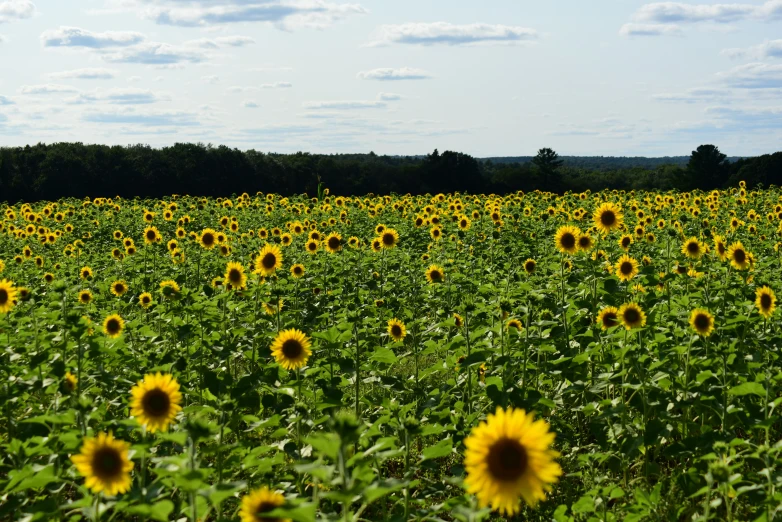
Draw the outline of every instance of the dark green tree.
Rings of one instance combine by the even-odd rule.
[[[728,179],[730,172],[730,163],[727,159],[726,155],[721,153],[717,147],[713,145],[708,144],[701,145],[692,153],[687,167],[687,171],[691,187],[706,190],[724,186]]]
[[[559,174],[559,169],[564,162],[553,149],[547,148],[541,148],[532,160],[533,165],[538,169],[542,181],[541,185],[544,190],[555,192],[561,188],[561,182]]]

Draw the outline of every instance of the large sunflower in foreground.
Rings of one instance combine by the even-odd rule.
[[[380,240],[383,249],[392,249],[396,246],[399,241],[399,235],[397,231],[391,228],[387,228],[380,232],[378,237]]]
[[[231,285],[234,290],[246,289],[247,279],[245,274],[243,265],[241,263],[233,262],[228,262],[224,276],[224,280]]]
[[[741,242],[736,242],[728,246],[727,257],[730,261],[730,264],[737,270],[746,270],[750,265],[750,255]]]
[[[612,230],[620,228],[623,222],[623,216],[619,207],[611,202],[605,202],[596,209],[593,214],[593,221],[595,228],[603,234],[607,234]]]
[[[624,282],[628,281],[638,274],[638,261],[626,254],[624,254],[617,262],[615,266],[615,272],[617,277]]]
[[[282,254],[279,248],[274,245],[266,244],[257,256],[255,262],[255,273],[267,277],[273,275],[277,269],[282,268]]]
[[[217,243],[217,232],[210,228],[205,228],[201,233],[198,239],[198,241],[203,249],[209,250],[213,249]]]
[[[702,337],[708,337],[712,332],[714,328],[714,318],[710,312],[704,309],[694,309],[691,313],[689,321],[690,326]]]
[[[387,322],[387,331],[390,337],[395,341],[399,341],[403,340],[406,335],[406,328],[404,323],[395,318],[391,319]]]
[[[271,347],[271,351],[277,362],[286,370],[295,370],[305,366],[312,353],[310,349],[311,343],[310,339],[301,331],[297,329],[288,329],[280,332],[273,341]]]
[[[642,327],[646,324],[646,316],[640,306],[633,302],[624,304],[620,307],[617,313],[619,319],[628,331],[629,330]]]
[[[174,420],[181,407],[182,396],[179,390],[180,386],[172,375],[158,373],[156,374],[148,374],[131,389],[130,415],[134,417],[152,433],[165,430]]]
[[[71,456],[71,460],[80,474],[85,477],[85,485],[95,493],[103,492],[110,497],[128,491],[132,483],[130,472],[135,465],[128,457],[130,447],[129,443],[115,439],[111,433],[99,433],[95,438],[86,438],[79,454]]]
[[[244,496],[241,503],[241,508],[239,513],[241,522],[291,522],[291,519],[285,519],[265,517],[263,514],[284,505],[285,499],[282,494],[272,491],[266,487],[261,487]]]
[[[488,415],[487,419],[474,428],[464,442],[466,448],[464,464],[467,475],[464,481],[467,491],[477,496],[479,503],[507,515],[513,515],[520,510],[520,497],[533,507],[543,498],[562,473],[561,467],[553,460],[560,455],[550,447],[554,441],[556,435],[549,431],[549,424],[542,420],[535,420],[533,415],[519,409],[507,409],[497,408],[496,413]]]
[[[11,281],[4,279],[0,281],[0,313],[8,313],[13,308],[16,297],[16,291]]]
[[[328,235],[324,241],[324,247],[328,253],[334,253],[339,252],[342,248],[342,238],[340,234],[333,232]]]
[[[756,290],[756,297],[755,304],[760,315],[767,319],[771,317],[775,309],[776,297],[772,289],[767,286],[765,286]]]
[[[555,235],[555,246],[560,252],[568,254],[573,254],[577,252],[578,248],[578,239],[582,234],[581,230],[576,227],[567,225],[559,228]]]

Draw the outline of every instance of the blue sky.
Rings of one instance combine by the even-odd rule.
[[[0,0],[0,146],[59,141],[117,144],[144,143],[160,146],[189,140],[276,152],[375,152],[379,154],[424,154],[436,148],[462,151],[478,156],[529,155],[546,145],[565,155],[686,155],[701,143],[715,143],[728,155],[755,155],[779,150],[782,139],[782,0],[717,3],[646,2],[625,0],[417,0]]]

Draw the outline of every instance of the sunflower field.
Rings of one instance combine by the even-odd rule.
[[[161,200],[106,198],[0,205],[0,520],[209,521],[427,521],[532,520],[581,521],[772,520],[782,518],[781,335],[775,292],[782,288],[782,190],[748,191],[743,185],[723,192],[640,192],[472,194],[342,197],[321,190],[317,198],[257,193],[228,198],[173,196]]]

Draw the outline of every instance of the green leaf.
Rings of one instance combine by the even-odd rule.
[[[728,393],[731,395],[739,396],[743,396],[753,394],[765,398],[767,394],[766,389],[760,383],[754,382],[748,382],[734,387],[730,389]]]
[[[395,364],[399,361],[397,357],[391,349],[381,347],[376,349],[370,357],[370,359],[379,363],[390,364],[390,365]]]
[[[440,441],[435,445],[424,448],[422,462],[428,460],[445,457],[452,453],[453,447],[451,438],[449,437]]]

